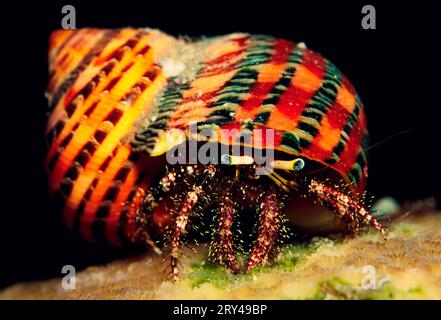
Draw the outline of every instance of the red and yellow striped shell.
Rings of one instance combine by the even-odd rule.
[[[49,184],[51,192],[60,192],[65,197],[64,218],[70,228],[77,229],[89,240],[102,240],[118,246],[128,239],[133,239],[136,230],[135,213],[157,169],[155,159],[173,146],[166,137],[171,128],[185,129],[196,120],[200,128],[208,127],[217,130],[228,128],[275,130],[275,141],[254,141],[255,147],[269,148],[310,159],[334,170],[357,192],[363,192],[367,174],[367,163],[365,150],[367,142],[366,120],[361,101],[349,81],[332,63],[303,45],[263,35],[236,34],[190,42],[172,37],[156,30],[126,28],[113,30],[103,29],[57,30],[50,37],[48,98],[51,108],[47,129],[49,147],[46,163],[49,173]],[[219,143],[233,144],[234,136]]]

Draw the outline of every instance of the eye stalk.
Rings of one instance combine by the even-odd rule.
[[[301,158],[296,158],[296,159],[285,161],[280,160],[276,160],[273,162],[273,166],[275,169],[279,169],[291,171],[300,171],[304,168],[305,164],[304,160]]]
[[[276,160],[271,163],[275,169],[279,169],[291,171],[300,171],[304,168],[305,164],[304,160],[301,158],[297,158],[295,159],[286,161],[280,160]],[[254,163],[254,159],[249,156],[235,156],[227,154],[223,154],[221,158],[221,164],[228,165],[250,165]]]
[[[254,159],[250,156],[245,156],[247,155],[241,156],[235,156],[227,154],[223,154],[221,157],[221,164],[228,165],[250,165],[254,163]]]

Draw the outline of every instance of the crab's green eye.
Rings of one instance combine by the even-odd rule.
[[[293,160],[292,167],[294,171],[299,171],[303,169],[305,165],[305,163],[303,159],[299,158]]]
[[[285,161],[287,160],[276,160],[273,162],[273,166],[275,169],[279,169],[293,171],[299,171],[303,169],[305,164],[304,160],[301,158],[296,158],[296,159]]]

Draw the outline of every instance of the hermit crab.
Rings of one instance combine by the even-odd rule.
[[[64,220],[69,228],[79,231],[87,240],[121,246],[128,244],[146,244],[159,253],[163,249],[173,279],[177,279],[183,237],[191,227],[192,215],[214,214],[215,225],[209,251],[214,260],[237,274],[270,263],[274,256],[283,218],[307,209],[295,205],[300,202],[325,208],[328,215],[335,215],[344,231],[355,232],[362,224],[371,225],[385,237],[385,230],[363,206],[363,195],[367,174],[366,150],[368,141],[367,124],[361,101],[348,79],[330,62],[304,45],[269,36],[240,33],[198,40],[175,38],[156,30],[128,28],[118,29],[87,29],[54,31],[50,37],[48,98],[50,107],[47,129],[48,150],[46,162],[50,191],[63,197]],[[239,262],[235,249],[233,223],[246,211],[256,213],[256,232],[245,267]],[[156,244],[162,238],[165,246]]]

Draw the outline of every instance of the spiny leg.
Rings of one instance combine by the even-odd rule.
[[[182,243],[181,239],[182,235],[186,232],[186,228],[190,212],[196,203],[197,202],[199,193],[202,191],[200,187],[197,187],[190,191],[187,195],[185,200],[173,223],[171,231],[170,246],[170,257],[169,255],[171,271],[171,276],[173,280],[177,281],[179,276],[178,273],[178,260],[181,254],[180,249]]]
[[[350,217],[350,221],[358,221],[359,216],[368,224],[372,226],[379,231],[385,241],[387,240],[386,231],[376,219],[366,210],[352,198],[340,192],[313,179],[310,183],[308,188],[310,192],[314,193],[317,197],[335,209],[338,214],[342,217]]]
[[[153,210],[158,204],[157,197],[158,199],[158,193],[162,194],[168,192],[175,183],[176,179],[176,174],[175,170],[172,170],[159,180],[158,188],[154,190],[150,188],[145,193],[143,189],[139,188],[136,192],[135,198],[143,198],[142,203],[138,210],[136,217],[136,221],[138,225],[136,236],[137,239],[145,243],[149,247],[151,247],[154,252],[158,254],[162,253],[161,251],[149,234],[149,225],[151,221],[151,214]]]
[[[149,247],[157,254],[162,254],[162,253],[161,249],[157,246],[155,242],[151,237],[147,229],[138,229],[137,236],[138,239],[144,243]]]
[[[136,243],[140,242],[145,244],[155,252],[155,253],[160,254],[162,253],[154,241],[151,237],[148,231],[148,226],[149,216],[145,214],[143,209],[144,203],[146,198],[149,198],[150,193],[148,191],[146,192],[141,188],[136,188],[134,199],[130,205],[129,210],[136,210],[135,219],[136,225],[137,223],[137,228],[132,241]]]
[[[199,197],[203,190],[204,185],[215,175],[215,166],[208,166],[204,172],[200,184],[196,186],[190,191],[187,194],[182,205],[170,227],[170,235],[169,244],[170,248],[169,255],[171,278],[175,281],[179,280],[179,274],[178,270],[179,264],[179,259],[181,255],[182,237],[186,232],[186,228],[191,211],[199,200]]]
[[[217,220],[219,224],[215,232],[215,237],[211,243],[210,248],[210,254],[215,261],[231,270],[233,274],[240,274],[240,268],[233,246],[233,237],[231,229],[233,224],[235,211],[230,188],[222,194],[219,204],[218,215]]]
[[[257,235],[256,239],[253,245],[252,251],[246,267],[246,272],[250,271],[257,266],[261,266],[265,265],[269,262],[270,256],[275,246],[276,238],[280,223],[280,209],[278,196],[273,186],[271,187],[268,193],[265,194],[260,205],[260,211]]]

